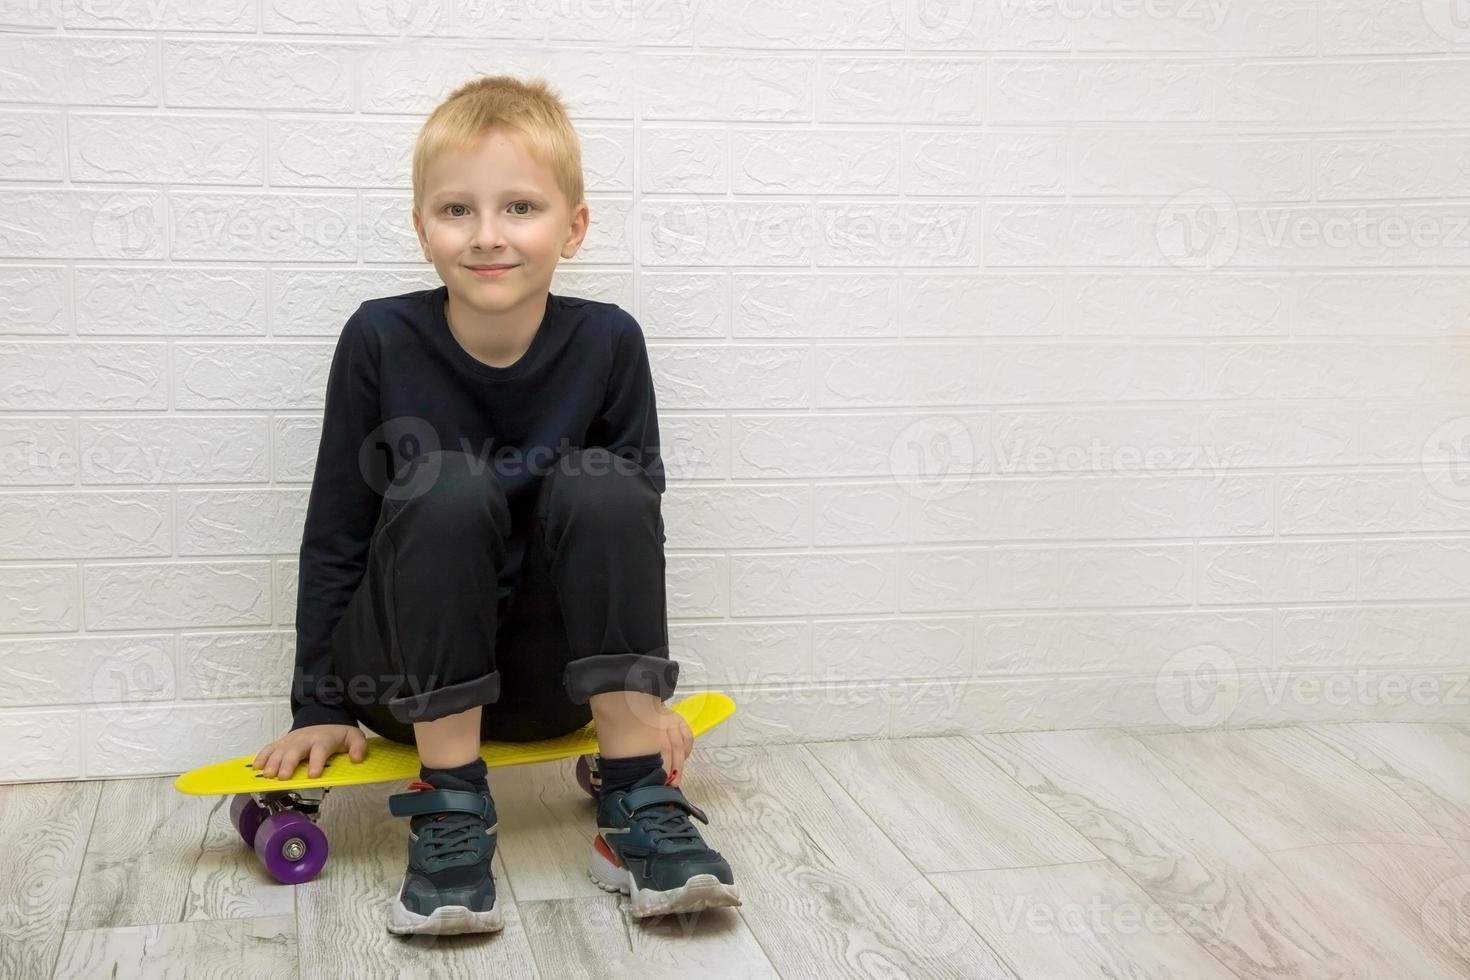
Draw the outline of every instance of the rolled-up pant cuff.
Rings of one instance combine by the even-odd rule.
[[[388,700],[388,706],[395,719],[407,724],[426,722],[462,712],[476,706],[492,703],[499,699],[501,682],[500,673],[496,670],[476,678],[406,697]]]
[[[574,660],[567,665],[563,681],[570,700],[575,704],[586,704],[594,695],[616,691],[633,691],[652,694],[665,701],[673,694],[677,683],[679,664],[669,658],[667,646],[646,654],[624,653],[595,655]]]

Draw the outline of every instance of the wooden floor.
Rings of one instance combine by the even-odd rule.
[[[323,811],[332,857],[318,880],[293,888],[272,882],[232,830],[224,800],[178,796],[168,778],[0,787],[0,977],[270,976],[275,977],[849,977],[1186,978],[1464,978],[1470,975],[1470,727],[1374,723],[1138,735],[1092,730],[745,747],[700,746],[691,761],[685,792],[712,818],[700,831],[730,860],[744,894],[742,908],[637,922],[584,877],[593,825],[592,803],[575,787],[569,764],[491,771],[501,824],[495,871],[507,911],[504,933],[405,940],[384,931],[385,909],[404,872],[407,826],[385,810],[391,785],[333,790]]]

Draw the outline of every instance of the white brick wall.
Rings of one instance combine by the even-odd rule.
[[[544,74],[566,94],[583,137],[593,225],[584,253],[558,273],[557,290],[612,300],[636,312],[650,340],[671,480],[665,500],[672,635],[686,686],[730,689],[743,707],[718,738],[746,741],[1119,724],[1160,727],[1334,719],[1470,719],[1470,277],[1470,28],[1449,0],[975,2],[596,0],[383,2],[0,0],[0,297],[0,782],[165,773],[256,748],[285,729],[299,545],[330,355],[344,319],[362,299],[438,284],[416,249],[407,207],[411,143],[424,116],[450,89],[478,73]]]

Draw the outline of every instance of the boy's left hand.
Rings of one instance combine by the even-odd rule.
[[[694,747],[694,737],[686,719],[661,702],[654,723],[661,730],[663,744],[660,750],[663,767],[667,776],[666,785],[680,786],[686,765]]]

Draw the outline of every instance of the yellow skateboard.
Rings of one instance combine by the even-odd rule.
[[[254,769],[254,753],[192,770],[176,778],[175,789],[187,795],[235,795],[231,805],[231,821],[247,845],[254,849],[271,875],[283,883],[294,884],[312,880],[324,866],[328,851],[326,835],[316,823],[322,801],[331,788],[419,778],[421,765],[415,747],[379,737],[367,738],[363,762],[353,763],[345,752],[331,757],[317,779],[307,777],[307,762],[303,761],[289,779],[277,779]],[[595,799],[599,783],[594,762],[598,743],[593,722],[578,731],[551,739],[524,743],[482,742],[480,756],[490,768],[545,762],[578,757],[576,773],[580,786]],[[700,692],[669,706],[688,722],[696,738],[730,718],[736,708],[733,700],[721,692]]]

